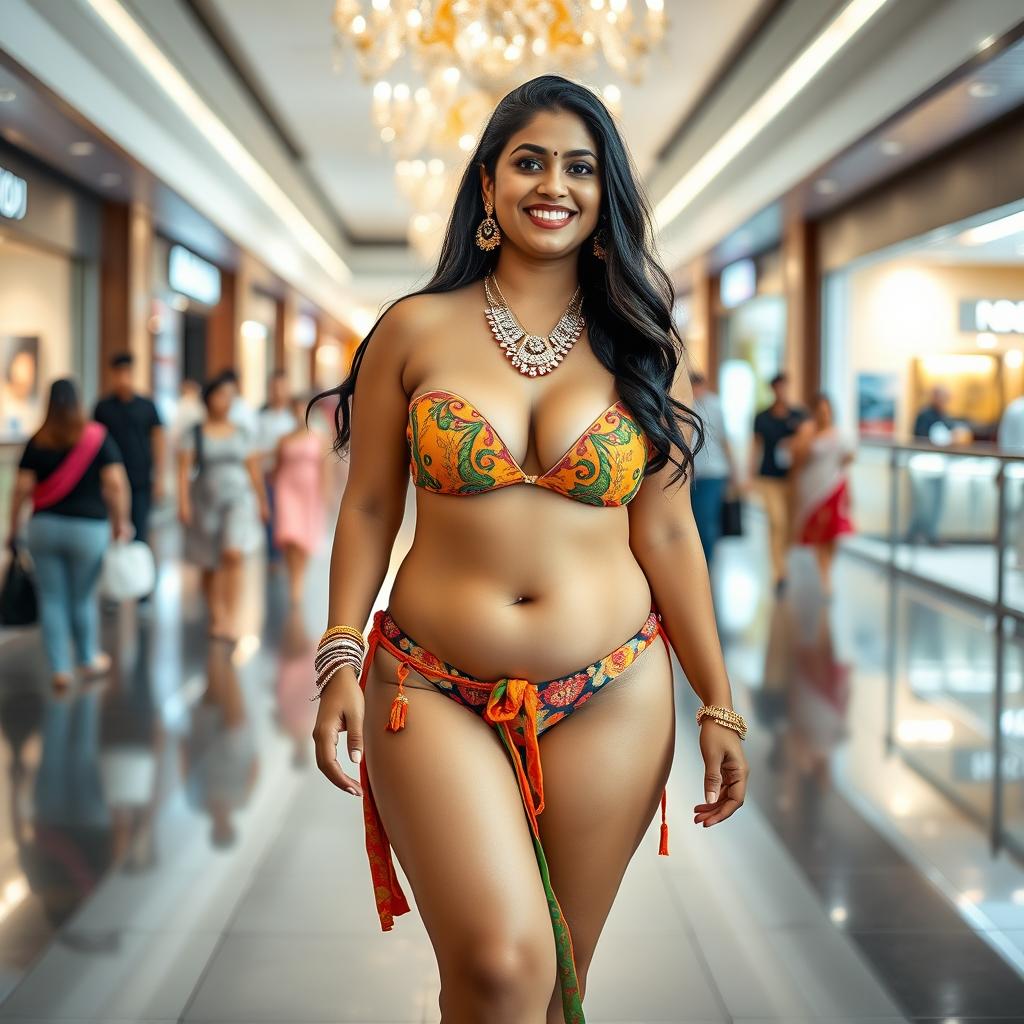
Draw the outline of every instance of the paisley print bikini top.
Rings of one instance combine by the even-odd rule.
[[[573,500],[596,506],[614,507],[626,505],[638,491],[654,448],[621,400],[609,405],[551,468],[540,475],[526,475],[488,420],[467,400],[448,390],[432,390],[414,397],[410,403],[406,435],[411,455],[410,474],[416,487],[439,493],[468,496],[515,484],[526,483],[552,490]]]

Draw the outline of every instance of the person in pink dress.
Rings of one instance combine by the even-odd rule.
[[[792,471],[795,488],[796,510],[795,522],[797,543],[814,547],[819,570],[822,592],[827,597],[832,596],[831,569],[839,537],[852,532],[854,528],[851,516],[851,498],[847,469],[854,457],[854,447],[835,426],[831,402],[825,394],[818,394],[812,402],[812,416],[802,424],[792,442]]]
[[[277,446],[273,474],[274,478],[276,520],[274,534],[275,545],[283,552],[288,575],[290,600],[293,605],[301,601],[309,557],[321,544],[325,529],[325,503],[328,441],[323,434],[305,425],[305,398],[294,397],[292,404],[298,427],[281,438]]]

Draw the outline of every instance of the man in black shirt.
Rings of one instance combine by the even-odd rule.
[[[132,379],[133,357],[130,353],[121,353],[112,357],[113,393],[97,402],[93,417],[105,426],[121,451],[132,492],[132,519],[138,540],[146,541],[151,503],[162,499],[165,462],[165,439],[163,426],[153,401],[135,393]]]
[[[907,541],[915,544],[922,536],[931,546],[940,546],[938,534],[943,507],[945,487],[945,474],[944,467],[910,469],[911,514],[907,534]],[[948,389],[940,385],[932,388],[929,404],[918,413],[914,423],[913,434],[915,439],[940,447],[950,444],[955,421],[947,414],[951,396]]]
[[[806,417],[804,410],[790,405],[788,398],[788,379],[783,372],[772,378],[771,385],[774,397],[773,404],[756,415],[753,426],[754,440],[751,469],[755,487],[762,500],[767,518],[774,584],[777,591],[784,586],[786,578],[786,555],[789,544],[790,524],[789,462],[787,446],[783,442],[793,436],[800,424]]]

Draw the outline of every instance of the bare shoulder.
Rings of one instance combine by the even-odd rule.
[[[465,306],[467,296],[471,291],[471,285],[451,291],[436,293],[416,293],[398,300],[390,306],[383,316],[378,330],[386,330],[391,335],[414,339],[433,332],[443,325],[450,325],[452,316]]]

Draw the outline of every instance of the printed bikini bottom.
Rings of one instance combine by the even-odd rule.
[[[491,682],[479,679],[438,658],[404,633],[387,610],[376,611],[368,638],[360,684],[364,690],[377,646],[383,647],[398,660],[398,688],[386,728],[395,733],[404,728],[410,702],[403,683],[413,668],[440,691],[477,714],[497,731],[514,767],[553,924],[565,1024],[585,1024],[569,929],[551,886],[545,855],[541,844],[537,818],[544,808],[543,780],[538,737],[591,699],[600,689],[630,666],[660,633],[669,648],[659,614],[654,608],[637,633],[609,654],[590,665],[562,677],[535,685],[524,679],[506,678]],[[397,878],[390,844],[374,800],[364,757],[360,764],[366,843],[377,908],[383,931],[392,929],[395,917],[410,910]],[[661,802],[662,819],[659,854],[668,855],[665,792]]]

